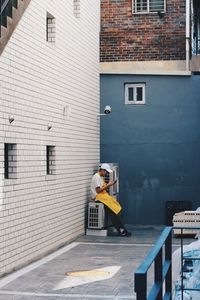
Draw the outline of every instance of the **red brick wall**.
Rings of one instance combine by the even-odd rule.
[[[185,0],[166,0],[167,8],[166,12],[161,19],[157,14],[132,15],[132,0],[101,0],[101,39],[100,58],[101,62],[118,61],[137,61],[160,60],[185,60]]]

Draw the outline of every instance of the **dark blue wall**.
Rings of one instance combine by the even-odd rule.
[[[120,201],[123,206],[123,217],[126,224],[165,224],[165,201],[180,201],[191,200],[193,210],[200,206],[200,76],[150,76],[116,75],[101,75],[101,112],[106,105],[112,106],[112,113],[108,116],[101,116],[101,162],[119,162],[120,170]],[[146,105],[124,105],[124,82],[128,83],[137,82],[146,82]]]

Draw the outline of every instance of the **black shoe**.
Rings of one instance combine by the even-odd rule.
[[[119,236],[121,236],[124,237],[122,236],[126,237],[130,237],[132,234],[126,230],[125,230],[121,232],[119,232]]]

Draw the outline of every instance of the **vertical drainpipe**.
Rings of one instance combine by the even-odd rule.
[[[186,0],[186,71],[189,71],[190,69],[190,0]]]

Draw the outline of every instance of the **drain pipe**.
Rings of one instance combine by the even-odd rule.
[[[186,0],[186,71],[189,71],[190,67],[190,0]]]

